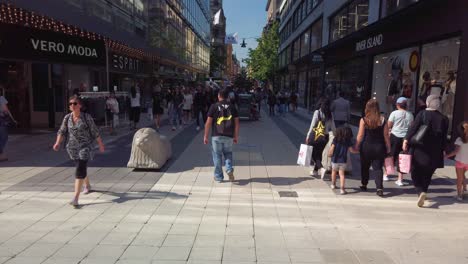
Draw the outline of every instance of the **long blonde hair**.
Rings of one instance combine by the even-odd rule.
[[[381,117],[379,104],[377,100],[375,99],[371,99],[366,103],[365,110],[365,118],[364,116],[366,127],[367,127],[371,129],[375,129],[381,125]]]

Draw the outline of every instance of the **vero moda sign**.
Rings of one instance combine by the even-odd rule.
[[[8,24],[0,24],[0,58],[28,60],[29,61],[38,61],[52,63],[61,63],[106,66],[106,51],[104,41],[100,40],[90,40],[79,37],[51,31],[40,30],[32,28]]]

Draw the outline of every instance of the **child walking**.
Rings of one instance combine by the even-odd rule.
[[[452,152],[446,155],[446,159],[455,156],[456,165],[455,163],[457,179],[457,200],[462,201],[464,197],[464,193],[466,190],[466,182],[465,175],[468,170],[468,121],[464,121],[458,126],[458,130],[460,137],[457,138],[455,142],[455,150]]]
[[[345,172],[346,168],[347,158],[348,151],[355,153],[352,142],[352,132],[351,128],[347,127],[341,127],[336,129],[336,134],[331,146],[328,154],[331,158],[332,164],[332,170],[331,179],[332,177],[331,189],[336,189],[336,183],[337,173],[339,173],[340,179],[340,194],[347,194],[345,187]]]

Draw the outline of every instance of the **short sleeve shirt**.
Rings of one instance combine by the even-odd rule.
[[[231,113],[233,119],[237,118],[239,117],[237,109],[230,103],[224,100],[217,103],[211,105],[208,112],[208,117],[214,118],[213,119],[213,128],[214,128],[216,120],[221,116],[221,112],[219,111],[218,110],[218,105],[227,105],[228,109]],[[212,136],[222,136],[217,133],[216,129],[212,129]],[[221,135],[224,136],[228,136],[232,137],[235,135]]]
[[[184,96],[184,100],[183,109],[186,110],[190,110],[193,103],[193,98],[192,94],[187,94],[185,95]]]
[[[353,146],[351,141],[345,142],[338,141],[336,140],[338,139],[334,138],[332,143],[335,147],[332,158],[332,162],[335,163],[346,163],[347,161],[347,155],[349,147]]]
[[[403,110],[396,110],[391,113],[389,117],[388,121],[393,123],[392,130],[391,128],[391,133],[395,136],[399,138],[404,138],[406,135],[410,126],[414,119],[413,114],[407,111]]]
[[[464,164],[468,164],[468,143],[463,143],[462,139],[461,138],[457,138],[457,139],[454,144],[460,147],[460,151],[457,154],[455,158],[455,160]]]

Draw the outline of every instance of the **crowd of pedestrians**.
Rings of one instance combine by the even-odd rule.
[[[360,190],[366,192],[371,172],[374,176],[377,196],[384,196],[384,181],[390,181],[390,177],[385,169],[388,160],[391,168],[396,168],[397,179],[394,183],[399,186],[404,186],[404,174],[410,172],[412,181],[419,195],[417,205],[422,207],[424,203],[435,169],[444,167],[444,158],[455,157],[457,180],[457,199],[462,200],[466,189],[465,174],[468,169],[468,122],[464,122],[458,126],[459,138],[454,142],[455,147],[453,151],[445,153],[448,146],[447,136],[450,120],[439,111],[441,100],[439,96],[429,95],[425,101],[426,108],[418,112],[415,118],[408,109],[408,99],[402,96],[395,101],[395,107],[388,117],[382,114],[377,99],[371,99],[366,103],[363,116],[359,122],[358,132],[353,145],[352,132],[348,125],[350,117],[350,103],[338,93],[336,99],[330,104],[327,98],[320,99],[314,112],[310,126],[305,140],[307,144],[313,146],[311,162],[312,169],[310,174],[324,178],[327,170],[322,164],[322,159],[327,143],[331,146],[327,151],[326,155],[331,158],[331,189],[337,188],[336,183],[337,174],[340,174],[340,194],[346,194],[345,185],[345,172],[348,161],[348,152],[360,154],[361,176]],[[411,171],[402,171],[399,163],[400,155],[410,156]],[[273,106],[274,100],[269,101]]]

